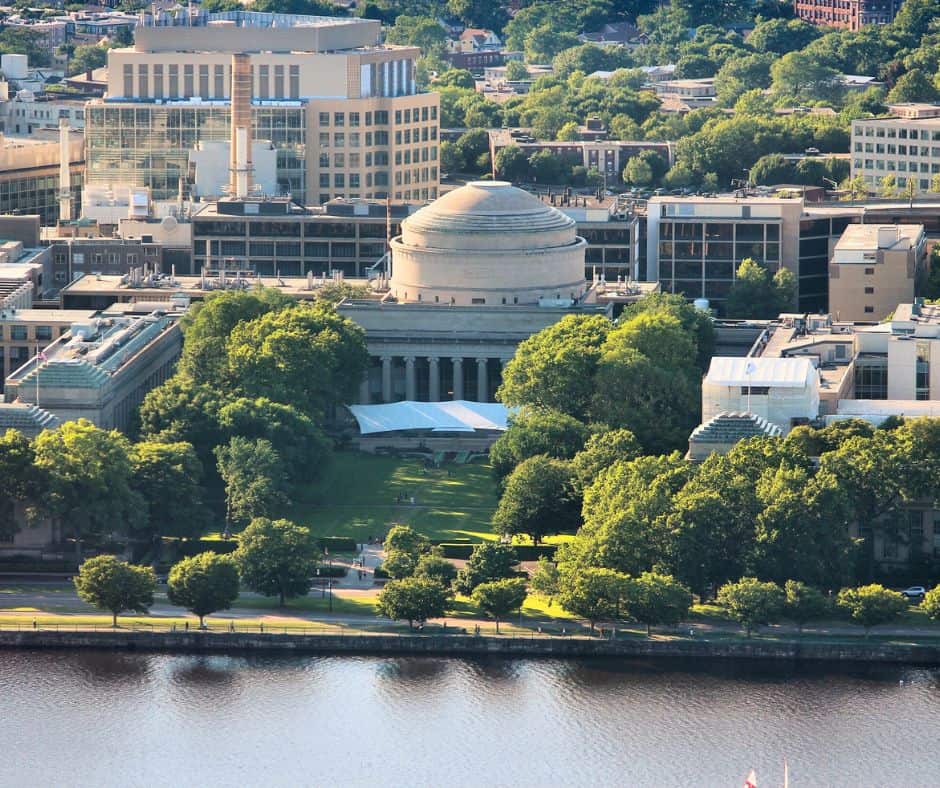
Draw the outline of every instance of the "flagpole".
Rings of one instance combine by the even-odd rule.
[[[36,358],[37,362],[36,369],[36,383],[35,402],[37,409],[40,405],[39,398],[39,370],[41,365],[41,361],[39,344],[37,342],[37,351]]]

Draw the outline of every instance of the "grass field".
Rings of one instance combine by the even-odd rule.
[[[380,536],[395,523],[408,524],[432,539],[447,541],[478,541],[497,538],[491,529],[490,521],[498,499],[496,487],[490,466],[481,464],[461,465],[452,464],[425,472],[421,461],[349,452],[337,452],[319,480],[300,492],[286,516],[309,528],[318,536],[348,536],[364,542],[370,536]],[[409,503],[413,495],[416,503]]]

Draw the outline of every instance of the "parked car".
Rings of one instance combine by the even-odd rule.
[[[926,593],[926,589],[921,586],[913,586],[899,592],[910,601],[921,601],[924,597]]]

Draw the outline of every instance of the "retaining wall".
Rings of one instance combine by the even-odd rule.
[[[209,653],[361,653],[399,655],[491,655],[568,658],[593,657],[637,657],[747,659],[802,661],[901,663],[940,665],[940,646],[910,644],[797,642],[793,641],[716,642],[684,640],[667,641],[627,640],[614,641],[578,637],[562,638],[536,637],[532,638],[416,635],[311,635],[183,632],[155,633],[140,631],[93,631],[63,632],[39,631],[0,631],[0,648],[104,649]]]

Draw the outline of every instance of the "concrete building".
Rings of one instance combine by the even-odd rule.
[[[438,95],[418,93],[414,73],[418,48],[379,45],[379,22],[359,18],[317,17],[237,11],[214,13],[182,10],[175,14],[142,15],[136,30],[134,48],[109,50],[108,88],[105,98],[89,103],[85,121],[89,182],[107,184],[122,183],[151,188],[153,200],[175,199],[181,178],[189,183],[190,154],[199,144],[229,142],[233,55],[248,55],[251,86],[251,140],[269,142],[276,150],[276,181],[279,190],[302,204],[324,203],[336,196],[421,202],[438,196]]]
[[[851,139],[851,177],[862,176],[872,192],[880,192],[884,178],[893,176],[900,191],[912,188],[915,195],[935,191],[931,182],[940,172],[940,121],[935,105],[894,105],[895,111],[900,111],[900,116],[856,120],[852,122]]]
[[[575,221],[523,191],[503,182],[480,181],[459,188],[402,221],[402,235],[392,240],[392,265],[388,292],[383,298],[342,301],[337,310],[364,328],[372,364],[361,387],[360,402],[468,400],[491,401],[501,380],[502,366],[512,357],[519,342],[570,314],[610,313],[611,307],[598,304],[593,286],[584,279],[584,240],[576,235]]]
[[[85,101],[77,99],[58,98],[51,94],[42,94],[38,96],[30,91],[19,91],[11,98],[0,103],[0,133],[26,136],[39,135],[44,132],[57,135],[61,119],[68,121],[70,128],[80,132],[84,127]]]
[[[881,25],[890,23],[894,19],[902,0],[795,0],[794,9],[797,17],[811,24],[855,31],[866,25],[876,24]]]
[[[412,212],[413,206],[354,200],[332,200],[321,207],[305,208],[286,199],[264,200],[240,200],[224,199],[200,207],[192,217],[193,239],[192,255],[194,272],[201,272],[205,265],[211,269],[250,270],[262,276],[306,277],[309,273],[317,277],[340,272],[346,277],[369,278],[371,269],[386,255],[388,234],[399,235],[402,219]]]
[[[36,356],[7,376],[4,397],[7,402],[17,402],[40,407],[63,421],[85,418],[101,428],[127,430],[132,422],[134,411],[148,392],[171,376],[182,346],[182,337],[179,326],[180,311],[154,310],[150,315],[141,316],[106,312],[91,320],[73,323],[70,329],[46,348],[43,357]]]
[[[910,303],[914,297],[915,282],[923,271],[926,253],[926,236],[922,225],[866,225],[849,225],[835,246],[829,268],[829,310],[839,321],[866,321],[881,320],[894,310],[898,303]]]
[[[865,211],[863,207],[809,204],[800,198],[720,196],[716,198],[694,197],[654,197],[647,202],[646,241],[646,280],[659,281],[663,291],[683,294],[690,299],[705,298],[721,312],[741,261],[749,256],[773,271],[782,266],[793,272],[797,279],[799,311],[825,311],[828,305],[829,264],[835,244],[849,225],[862,222]]]
[[[14,138],[0,135],[0,214],[39,214],[42,224],[54,224],[59,217],[59,184],[61,153],[60,143],[56,140],[40,140],[23,137]],[[81,134],[70,134],[68,142],[72,205],[80,205],[84,163],[84,149]]]
[[[68,331],[74,323],[86,323],[94,317],[94,310],[67,310],[20,308],[0,309],[0,374],[4,379]]]

